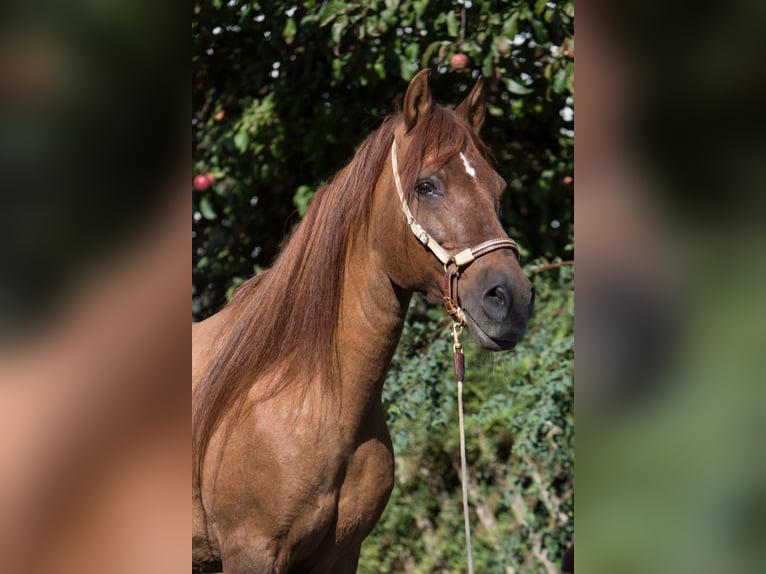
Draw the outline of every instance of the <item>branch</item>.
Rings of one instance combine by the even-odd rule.
[[[551,269],[565,266],[574,265],[574,260],[568,260],[552,263],[546,264],[534,267],[530,269],[530,273],[535,273]]]

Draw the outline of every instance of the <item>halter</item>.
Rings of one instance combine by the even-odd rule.
[[[453,365],[458,387],[458,399],[462,487],[464,519],[469,574],[473,574],[473,569],[467,485],[467,467],[465,449],[465,437],[462,398],[462,389],[465,373],[464,356],[459,338],[467,324],[464,310],[460,305],[458,295],[458,281],[463,270],[477,258],[500,249],[511,249],[518,258],[519,253],[517,243],[509,238],[496,238],[485,241],[473,247],[462,250],[453,255],[446,250],[417,222],[410,210],[403,192],[399,174],[396,150],[396,141],[393,140],[391,150],[391,162],[397,192],[410,229],[420,243],[432,252],[443,265],[445,270],[443,304],[445,309],[453,321],[452,331],[453,341]]]
[[[454,331],[467,325],[464,311],[459,302],[458,293],[458,280],[464,269],[479,257],[500,249],[510,249],[518,256],[519,252],[517,243],[509,238],[496,238],[485,241],[473,247],[467,248],[452,255],[437,242],[416,220],[410,210],[403,192],[399,174],[395,139],[391,148],[391,161],[395,184],[400,201],[410,229],[418,240],[422,244],[436,256],[443,265],[445,270],[443,303],[446,311],[452,318],[455,325]]]

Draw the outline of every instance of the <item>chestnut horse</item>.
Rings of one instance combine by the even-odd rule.
[[[525,332],[534,301],[532,286],[520,268],[513,242],[507,238],[497,214],[504,182],[488,163],[486,148],[477,135],[485,114],[485,92],[481,78],[454,112],[432,102],[426,69],[415,76],[408,87],[401,112],[387,119],[361,146],[350,163],[316,194],[309,210],[271,268],[243,284],[222,311],[193,327],[193,566],[199,572],[223,567],[226,574],[355,573],[361,544],[379,519],[393,487],[393,450],[381,399],[383,380],[398,343],[412,293],[419,292],[441,302],[444,271],[455,261],[441,262],[438,253],[469,253],[470,264],[452,273],[461,283],[455,303],[476,342],[485,350],[511,349]]]

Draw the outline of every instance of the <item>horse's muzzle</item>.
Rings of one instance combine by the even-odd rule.
[[[526,333],[528,322],[533,313],[535,296],[532,284],[524,277],[520,285],[513,285],[505,277],[497,277],[494,281],[484,282],[490,286],[485,288],[478,298],[465,291],[465,310],[469,329],[479,346],[486,350],[507,350],[513,348]]]

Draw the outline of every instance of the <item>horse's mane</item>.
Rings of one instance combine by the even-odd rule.
[[[209,441],[227,413],[240,411],[248,391],[259,376],[279,371],[274,384],[259,395],[266,399],[301,381],[319,380],[328,396],[332,396],[334,383],[338,378],[338,350],[335,344],[347,249],[354,231],[366,229],[372,193],[389,157],[395,127],[401,117],[400,113],[385,119],[383,124],[364,141],[351,161],[315,194],[308,211],[270,269],[242,284],[226,306],[231,315],[214,357],[194,391],[193,412],[193,462],[197,481]],[[420,119],[411,131],[410,153],[398,159],[403,189],[412,190],[428,149],[439,161],[445,161],[471,144],[486,156],[486,148],[464,119],[451,110],[434,104],[425,118]],[[307,370],[313,371],[311,376],[300,376]]]

